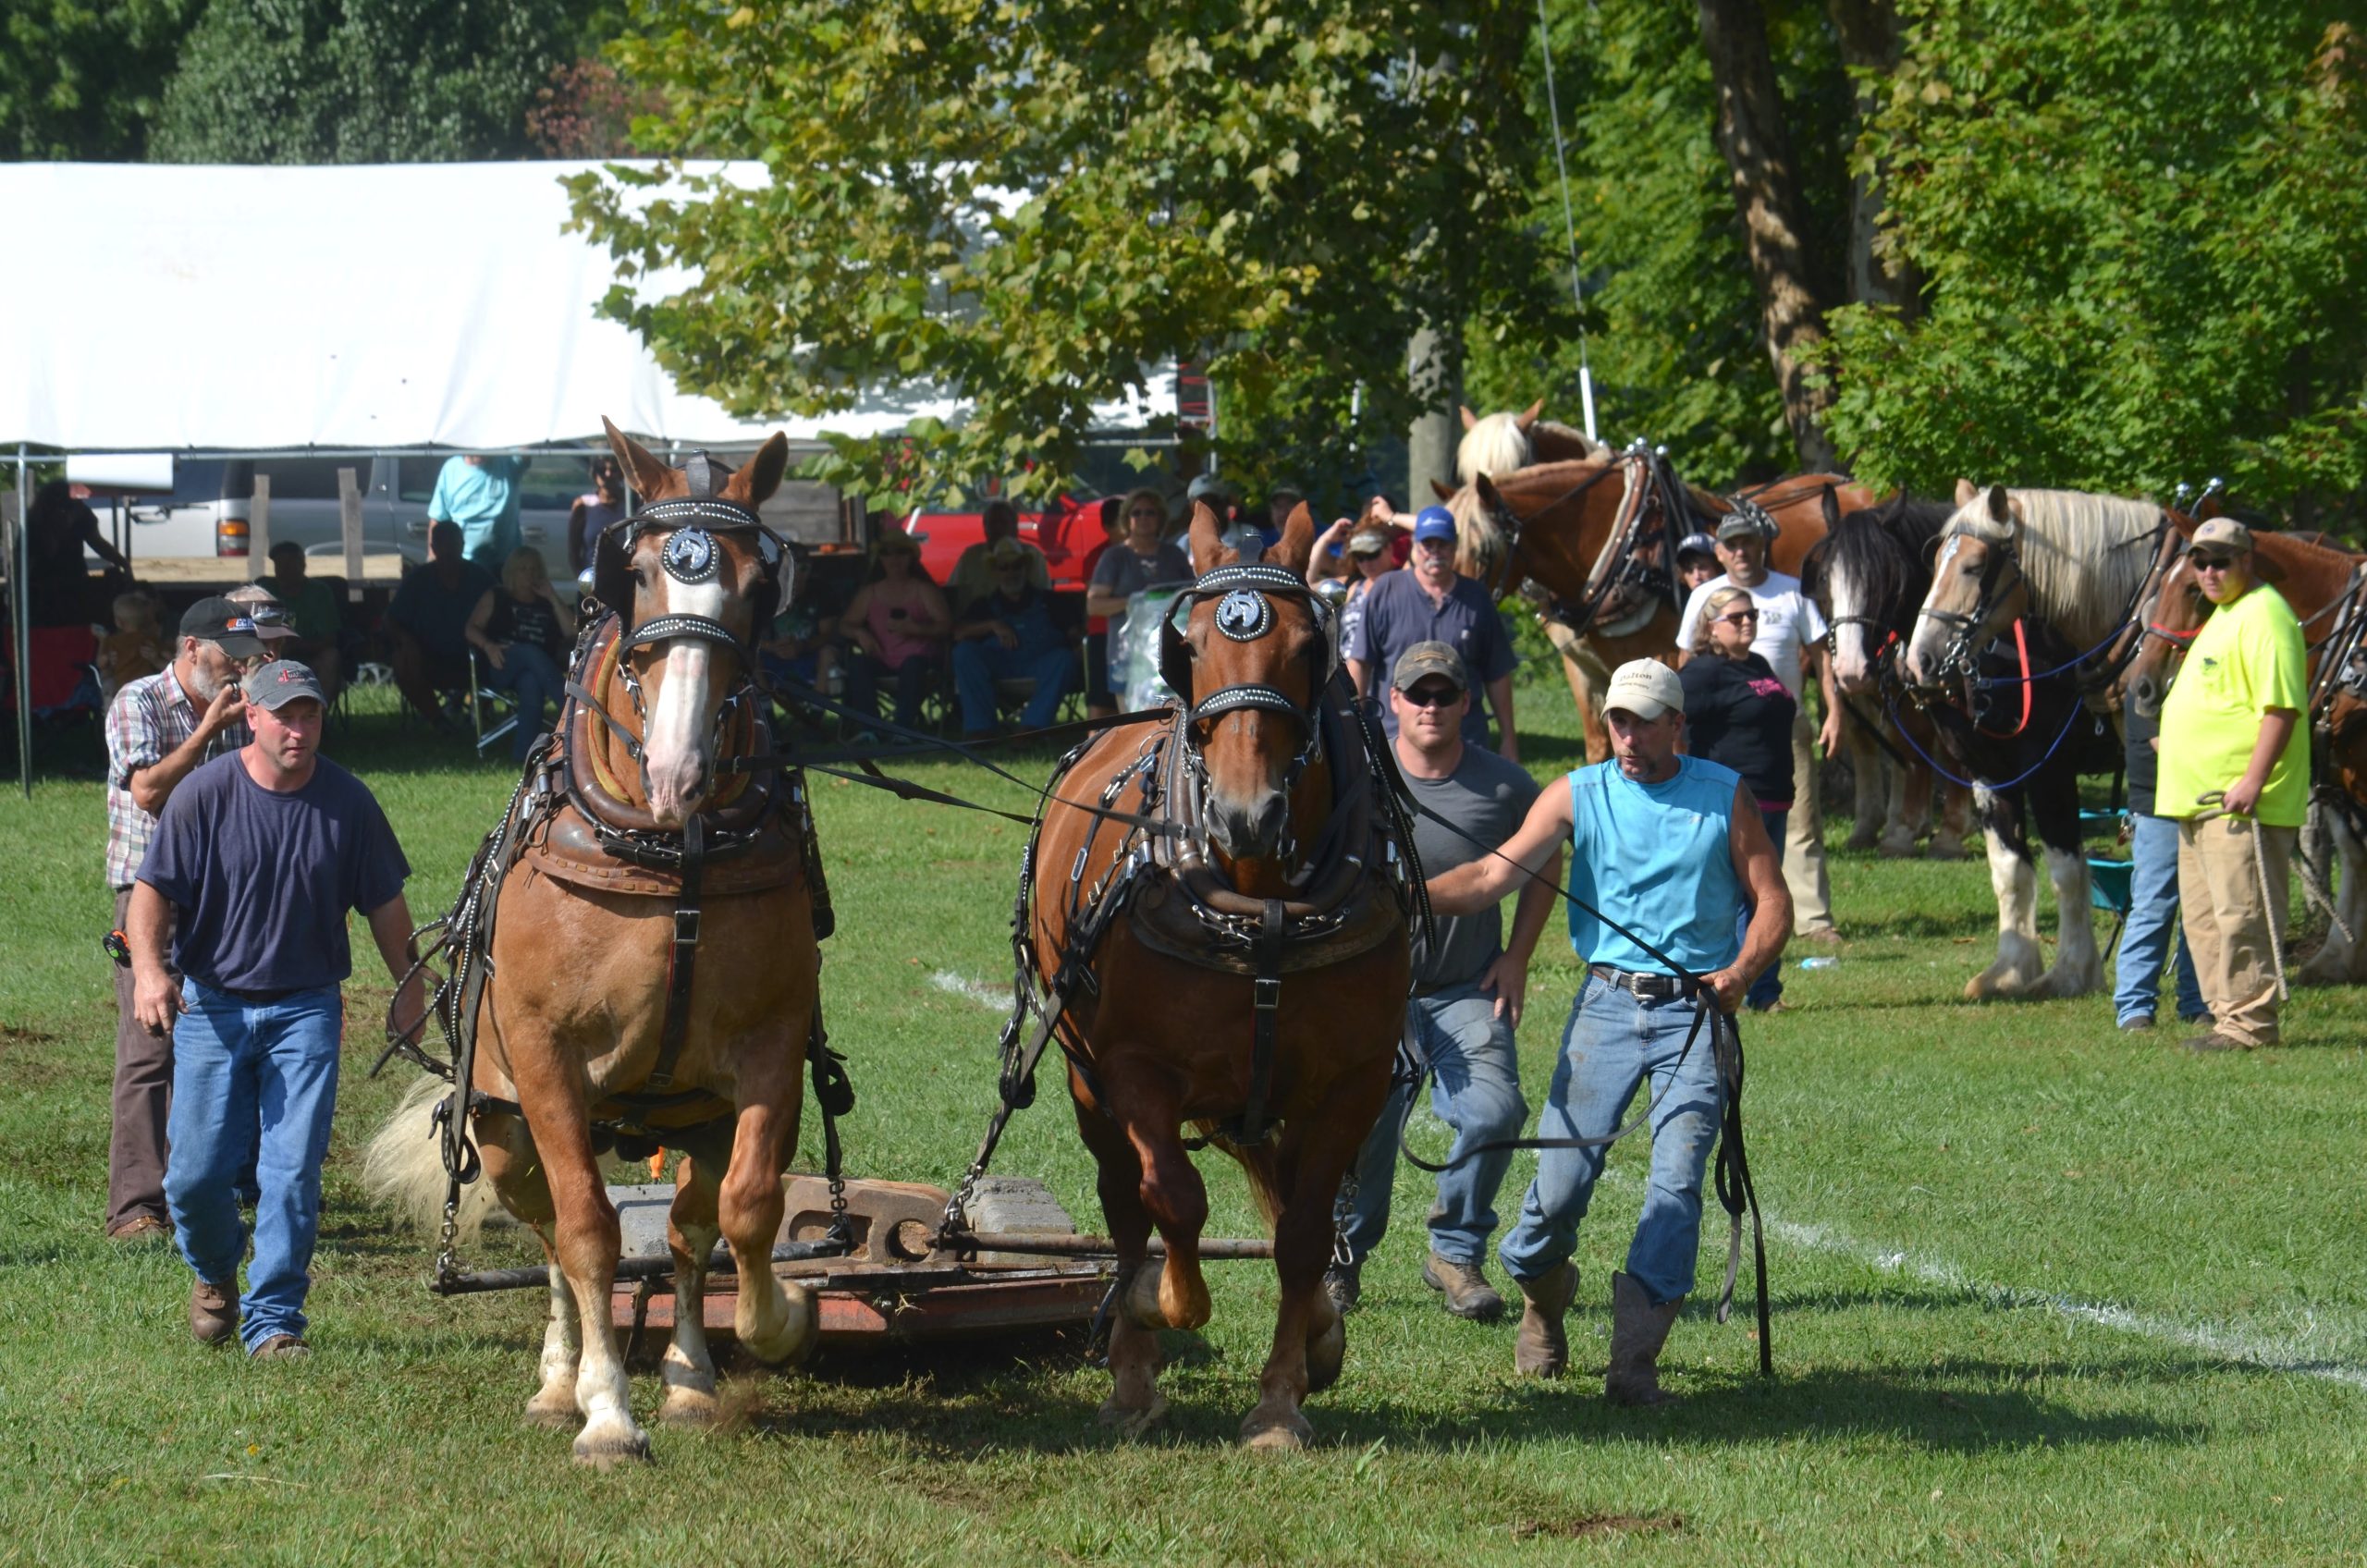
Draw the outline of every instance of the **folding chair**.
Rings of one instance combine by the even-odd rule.
[[[2123,858],[2089,856],[2087,862],[2091,876],[2090,897],[2091,908],[2114,915],[2112,931],[2101,952],[2107,959],[2114,953],[2131,908],[2133,864]],[[2118,837],[2126,821],[2126,812],[2083,812],[2079,815],[2083,839],[2103,836]]]

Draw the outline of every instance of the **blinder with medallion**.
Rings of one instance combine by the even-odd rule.
[[[703,583],[715,576],[718,567],[719,554],[711,536],[702,528],[684,528],[677,531],[669,537],[664,548],[662,558],[664,569],[675,581],[687,584]]]
[[[1236,589],[1225,594],[1217,606],[1214,618],[1216,628],[1221,634],[1235,642],[1252,642],[1264,637],[1273,626],[1273,613],[1269,603],[1263,594],[1247,589]]]

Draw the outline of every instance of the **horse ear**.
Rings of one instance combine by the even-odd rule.
[[[1218,567],[1233,563],[1238,553],[1223,545],[1221,522],[1205,501],[1195,501],[1188,533],[1195,573],[1203,575]]]
[[[1438,500],[1443,503],[1451,501],[1456,493],[1455,488],[1434,477],[1429,483]]]
[[[1467,405],[1459,405],[1458,410],[1464,429],[1467,432],[1473,429],[1478,422],[1473,410]]]
[[[1522,433],[1527,434],[1541,414],[1544,405],[1544,399],[1540,398],[1534,402],[1523,412],[1515,417],[1515,424]]]
[[[2000,484],[1991,485],[1986,495],[1986,506],[1991,521],[2012,529],[2017,521],[2017,510],[2005,486]]]
[[[1956,482],[1955,492],[1956,505],[1961,507],[1970,502],[1979,493],[1979,487],[1968,479],[1960,477]]]
[[[611,449],[622,467],[629,487],[645,502],[664,495],[676,472],[622,433],[604,415],[602,421]]]
[[[1837,487],[1828,484],[1820,489],[1820,505],[1826,529],[1829,533],[1837,526],[1841,516],[1837,496]]]
[[[758,450],[751,460],[740,468],[723,486],[721,497],[755,508],[777,490],[787,467],[789,449],[784,433],[776,432]]]
[[[1474,476],[1472,485],[1482,506],[1491,511],[1507,510],[1500,491],[1489,474],[1482,472]]]
[[[1301,501],[1288,516],[1279,542],[1270,554],[1273,560],[1297,575],[1306,576],[1311,557],[1313,542],[1316,532],[1312,511],[1305,501]]]

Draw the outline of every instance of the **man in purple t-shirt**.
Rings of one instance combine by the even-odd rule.
[[[201,1343],[218,1344],[239,1333],[250,1355],[269,1359],[307,1355],[303,1306],[319,1219],[320,1175],[334,1109],[342,1018],[341,984],[351,969],[345,913],[361,910],[398,988],[396,1022],[413,1028],[424,1014],[423,986],[410,971],[411,916],[401,888],[410,867],[368,788],[317,753],[325,702],[310,668],[285,660],[263,666],[244,681],[251,742],[191,771],[167,802],[133,888],[128,917],[137,1023],[175,1044],[165,1193],[178,1244],[195,1273],[190,1327]],[[248,1241],[232,1187],[251,1150],[259,1190],[242,1325],[238,1268]],[[177,987],[165,962],[167,929],[182,980]]]

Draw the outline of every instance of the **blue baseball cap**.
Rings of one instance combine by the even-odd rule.
[[[1412,536],[1416,543],[1436,540],[1454,541],[1457,536],[1456,525],[1450,511],[1442,506],[1431,506],[1422,509],[1417,516]]]

